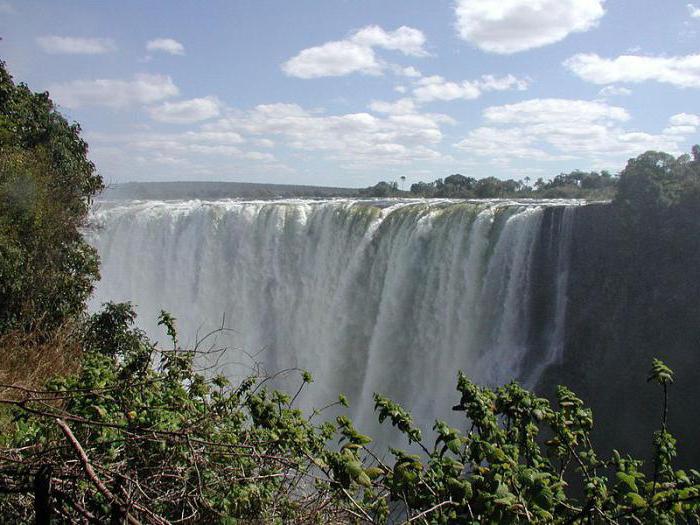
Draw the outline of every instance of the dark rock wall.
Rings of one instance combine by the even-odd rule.
[[[681,464],[700,464],[700,217],[687,210],[677,209],[662,213],[634,218],[626,217],[613,205],[589,205],[576,210],[572,235],[565,348],[561,364],[550,367],[539,380],[538,391],[551,396],[557,384],[565,384],[579,394],[594,411],[595,421],[594,437],[606,452],[615,447],[643,458],[650,458],[652,433],[659,428],[662,409],[661,386],[645,382],[652,357],[659,357],[675,371],[675,382],[670,390],[669,430],[678,438]],[[534,312],[542,318],[539,325],[544,326],[549,315],[545,306],[533,304]],[[540,285],[545,296],[548,284],[543,281]]]

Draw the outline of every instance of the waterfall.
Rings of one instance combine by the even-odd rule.
[[[315,378],[303,402],[308,407],[321,407],[343,392],[351,399],[359,425],[372,425],[372,392],[383,392],[410,409],[426,429],[435,417],[447,417],[455,400],[456,370],[461,370],[480,383],[499,384],[515,378],[529,382],[560,357],[563,350],[569,246],[575,207],[570,201],[436,201],[310,200],[230,201],[149,201],[103,202],[93,215],[100,228],[90,236],[102,259],[102,278],[91,302],[93,310],[106,300],[135,302],[142,326],[154,340],[165,338],[154,322],[162,308],[176,316],[183,343],[188,344],[224,323],[233,330],[219,336],[219,342],[231,346],[224,369],[235,379],[249,372],[244,365],[256,360],[269,372],[294,367],[310,370]],[[533,304],[547,302],[544,336],[533,339]]]

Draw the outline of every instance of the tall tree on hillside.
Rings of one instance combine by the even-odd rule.
[[[85,225],[91,200],[103,187],[102,178],[96,173],[94,164],[87,158],[87,145],[80,136],[80,125],[68,122],[57,110],[47,93],[34,93],[25,84],[15,84],[4,63],[0,62],[0,334],[12,329],[54,328],[68,318],[80,313],[98,275],[97,253],[83,240],[80,229]]]

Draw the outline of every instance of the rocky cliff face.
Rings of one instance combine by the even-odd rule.
[[[592,205],[577,208],[572,232],[565,341],[561,364],[550,367],[539,379],[540,390],[552,394],[555,384],[566,384],[581,395],[594,411],[596,419],[594,436],[609,449],[618,447],[635,455],[650,457],[652,432],[659,428],[663,398],[657,386],[645,383],[652,357],[659,357],[675,370],[676,380],[670,391],[670,430],[678,439],[682,464],[697,464],[700,459],[700,407],[700,218],[684,208],[630,220],[612,205]]]

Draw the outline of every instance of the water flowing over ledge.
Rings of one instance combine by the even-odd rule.
[[[577,201],[324,200],[230,201],[140,201],[103,203],[93,212],[100,229],[90,237],[102,257],[102,279],[92,301],[92,309],[109,300],[134,302],[138,306],[141,326],[155,339],[165,339],[154,323],[160,309],[171,311],[177,319],[184,344],[220,325],[223,315],[233,330],[221,342],[255,355],[271,371],[294,366],[310,370],[316,379],[303,403],[320,408],[343,391],[360,410],[354,414],[359,424],[370,425],[372,392],[379,391],[410,407],[419,422],[429,429],[439,407],[441,413],[455,402],[455,377],[459,368],[481,383],[503,383],[515,378],[532,385],[544,368],[561,358],[564,338],[570,236]],[[232,362],[226,369],[234,378],[247,370]]]

